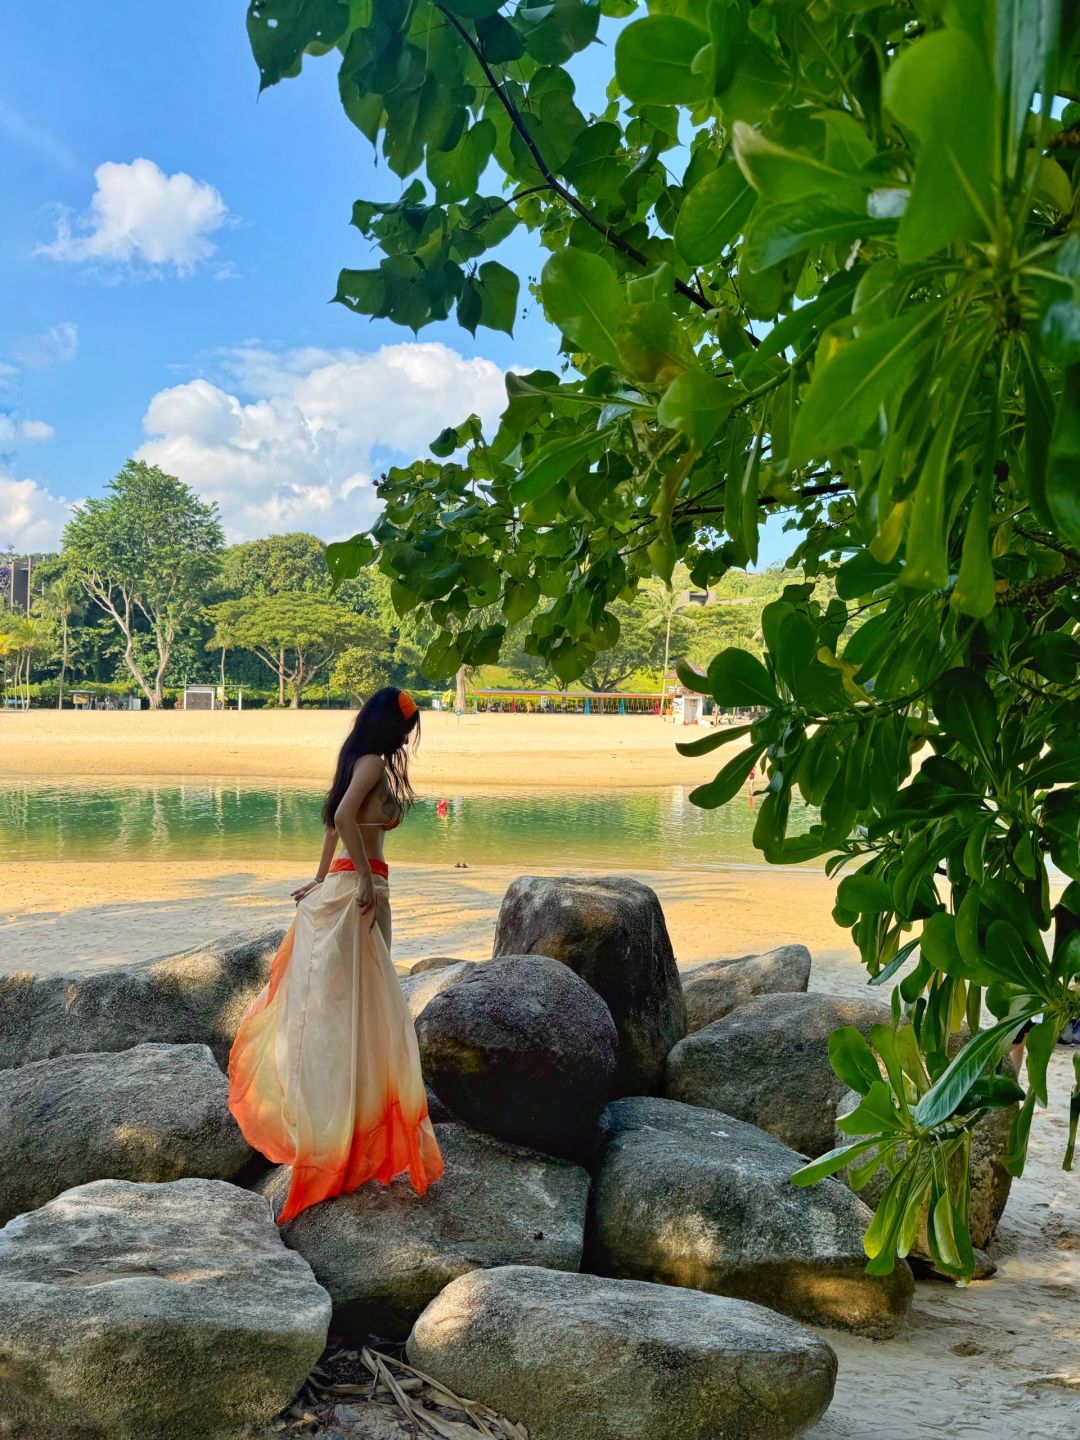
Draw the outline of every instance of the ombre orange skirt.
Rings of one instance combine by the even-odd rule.
[[[272,1162],[292,1166],[290,1189],[277,1223],[282,1224],[312,1205],[375,1180],[385,1183],[404,1173],[419,1195],[443,1173],[444,1165],[429,1118],[414,1026],[381,932],[355,904],[356,877],[351,861],[338,860],[322,883],[298,904],[294,922],[275,956],[269,981],[242,1019],[229,1060],[229,1107],[248,1142]],[[378,904],[388,901],[388,881],[384,864],[371,865]]]

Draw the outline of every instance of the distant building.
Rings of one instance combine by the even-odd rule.
[[[34,564],[34,557],[19,557],[12,555],[0,555],[0,595],[4,604],[10,608],[29,612]]]

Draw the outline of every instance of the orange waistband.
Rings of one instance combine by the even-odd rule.
[[[349,872],[355,872],[356,868],[351,858],[341,857],[333,861],[328,872],[329,874]],[[389,872],[387,863],[381,859],[373,858],[368,861],[369,867],[372,873],[388,880]]]

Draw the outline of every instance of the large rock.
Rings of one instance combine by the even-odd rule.
[[[461,960],[453,957],[441,956],[427,956],[413,963],[408,967],[408,976],[413,976],[462,964]]]
[[[837,1108],[848,1087],[834,1074],[828,1058],[828,1036],[840,1025],[851,1025],[867,1034],[873,1023],[889,1023],[889,1009],[871,1002],[813,993],[764,995],[750,999],[729,1015],[684,1038],[668,1056],[667,1094],[670,1098],[720,1111],[766,1130],[792,1148],[813,1158],[832,1148]]]
[[[65,1054],[124,1050],[143,1042],[205,1043],[223,1068],[243,1014],[267,980],[272,960],[284,933],[277,927],[235,934],[182,953],[95,972],[40,976],[26,971],[0,977],[0,1070]]]
[[[718,1112],[653,1098],[630,1098],[613,1103],[602,1118],[587,1254],[589,1268],[614,1276],[687,1287],[755,1301],[803,1321],[879,1338],[894,1334],[910,1303],[914,1287],[911,1272],[903,1261],[886,1277],[867,1276],[863,1239],[873,1213],[842,1184],[830,1178],[806,1189],[791,1185],[791,1176],[804,1162],[802,1157],[759,1129]]]
[[[638,1282],[510,1267],[467,1275],[449,1285],[418,1319],[407,1344],[409,1361],[444,1384],[524,1423],[532,1440],[778,1440],[803,1435],[823,1414],[833,1396],[837,1358],[825,1341],[794,1322],[748,1302]]]
[[[22,1211],[33,1209],[72,1187],[103,1178],[158,1182],[190,1177],[233,1179],[255,1155],[228,1110],[228,1082],[207,1046],[144,1044],[125,1051],[66,1056],[0,1072],[0,1225]]]
[[[766,953],[699,965],[683,974],[683,989],[686,1000],[688,1029],[691,1033],[725,1016],[748,1000],[760,994],[806,992],[811,968],[811,954],[802,944],[789,944]]]
[[[568,967],[543,955],[506,956],[475,967],[428,1002],[416,1023],[424,1074],[438,1095],[465,1124],[518,1144],[558,1154],[577,1155],[591,1140],[594,1127],[610,1093],[618,1055],[618,1036],[609,1010],[597,993]],[[426,979],[448,974],[441,970]]]
[[[508,888],[498,917],[493,955],[543,954],[564,963],[588,982],[607,1003],[619,1034],[620,1054],[614,1094],[658,1093],[662,1088],[666,1053],[686,1032],[686,1007],[667,929],[658,898],[649,887],[622,876],[590,879],[523,877]]]
[[[477,962],[467,961],[453,961],[445,965],[421,972],[413,971],[401,981],[401,988],[414,1021],[418,1019],[430,1001],[436,996],[455,985],[465,976],[477,968]]]
[[[385,1187],[371,1184],[308,1209],[283,1228],[285,1243],[303,1255],[334,1301],[335,1326],[357,1333],[403,1338],[420,1312],[448,1282],[471,1270],[516,1263],[577,1271],[581,1260],[589,1183],[586,1171],[575,1165],[508,1145],[455,1124],[434,1126],[446,1163],[445,1176],[420,1199],[402,1180]],[[288,1188],[289,1172],[284,1166],[264,1179],[259,1187],[279,1209]]]
[[[274,1416],[300,1387],[324,1348],[331,1303],[302,1258],[282,1245],[265,1200],[218,1180],[188,1180],[148,1185],[109,1180],[74,1188],[34,1212],[17,1217],[0,1232],[0,1432],[31,1440],[222,1440]]]

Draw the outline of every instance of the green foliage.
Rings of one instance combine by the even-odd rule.
[[[187,485],[156,467],[130,459],[108,487],[105,497],[89,499],[79,506],[65,529],[62,560],[69,571],[77,575],[90,600],[114,623],[124,640],[124,662],[154,709],[162,704],[165,674],[180,630],[197,613],[205,587],[218,570],[222,533],[216,506],[203,503]],[[138,658],[135,638],[140,616],[153,634],[156,672],[151,678]]]
[[[294,708],[299,706],[305,688],[319,671],[330,665],[337,654],[350,645],[376,646],[387,643],[387,637],[369,618],[358,615],[328,597],[303,592],[254,596],[216,603],[206,612],[214,628],[206,648],[220,650],[240,648],[253,651],[278,678],[280,704],[288,693]]]
[[[343,272],[337,297],[357,311],[417,328],[453,314],[468,328],[506,321],[481,295],[487,254],[522,223],[550,255],[533,289],[564,342],[565,371],[507,376],[507,409],[490,437],[472,419],[433,446],[434,458],[389,472],[380,489],[385,508],[371,535],[398,614],[418,618],[445,670],[494,658],[511,626],[528,627],[520,645],[566,683],[586,673],[622,632],[620,606],[683,563],[701,589],[756,560],[762,518],[782,513],[795,533],[792,582],[762,609],[753,636],[716,631],[718,653],[681,674],[720,703],[763,706],[745,753],[695,798],[717,805],[761,755],[769,778],[754,841],[775,864],[823,856],[853,872],[837,892],[837,921],[849,926],[875,984],[905,973],[894,1001],[905,1024],[874,1042],[885,1069],[863,1118],[903,1136],[905,1153],[867,1238],[872,1267],[886,1269],[909,1242],[918,1207],[928,1195],[939,1263],[960,1277],[971,1273],[964,1185],[923,1163],[935,1144],[963,1150],[1000,1051],[1026,1015],[1043,1015],[1011,1161],[1020,1168],[1047,1042],[1080,1007],[1080,786],[1080,640],[1080,267],[1077,13],[1055,0],[804,4],[747,0],[559,1],[417,0],[409,5],[253,4],[252,35],[266,84],[334,46],[344,109],[407,184],[398,199],[357,202],[352,221],[382,254],[376,269]],[[614,74],[602,109],[587,115],[565,62],[596,37],[601,14],[630,18],[614,39]],[[808,834],[789,838],[786,818],[795,791],[820,812]],[[965,1016],[976,1034],[952,1063],[943,1059]],[[1074,881],[1052,911],[1050,861]],[[890,1057],[903,1044],[917,1076]],[[476,194],[496,174],[503,194]]]

